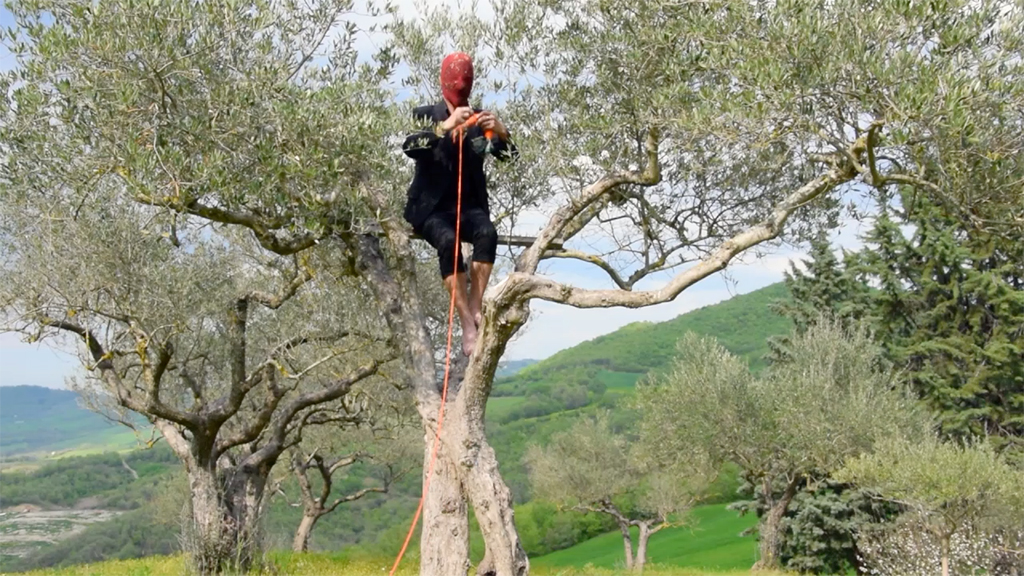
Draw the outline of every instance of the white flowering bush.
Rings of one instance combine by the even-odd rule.
[[[860,532],[857,539],[859,552],[858,557],[863,573],[881,576],[932,576],[942,573],[942,542],[933,531],[928,529],[926,520],[915,514],[910,514],[891,524],[876,525]],[[1024,576],[1024,527],[999,530],[981,529],[974,526],[965,526],[951,536],[949,543],[949,576],[976,575],[985,574],[991,576]]]

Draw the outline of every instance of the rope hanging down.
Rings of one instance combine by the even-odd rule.
[[[431,478],[435,464],[444,418],[448,390],[455,304],[455,290],[459,289],[456,281],[451,294],[448,318],[448,324],[444,375],[441,402],[438,415],[437,427],[432,448],[430,461],[421,496],[415,515],[404,542],[392,567],[389,576],[394,576],[399,564],[405,553],[419,520],[429,488]],[[458,174],[457,191],[454,259],[455,267],[453,272],[457,279],[461,242],[460,228],[461,224],[462,175],[463,142],[466,128],[475,124],[478,116],[475,114],[464,123],[455,129],[452,135],[458,143]],[[490,131],[486,131],[485,136],[490,141]]]

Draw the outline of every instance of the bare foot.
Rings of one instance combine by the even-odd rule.
[[[474,326],[471,328],[464,327],[462,335],[463,351],[466,356],[471,356],[472,352],[474,351],[478,334],[476,327]]]

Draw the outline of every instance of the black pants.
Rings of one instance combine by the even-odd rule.
[[[437,250],[440,273],[443,280],[452,275],[456,265],[454,257],[456,215],[454,211],[439,211],[429,216],[418,231],[429,244]],[[462,241],[473,244],[473,262],[495,263],[497,248],[497,233],[486,212],[481,208],[463,208],[461,216],[460,234]],[[458,273],[464,273],[466,269],[460,249],[460,257],[458,263]]]

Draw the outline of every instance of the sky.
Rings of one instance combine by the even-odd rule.
[[[744,256],[737,259],[723,272],[709,277],[686,290],[672,302],[637,310],[622,308],[580,310],[566,306],[540,301],[532,302],[530,320],[508,347],[505,359],[543,359],[561,350],[610,332],[630,323],[642,321],[658,322],[668,320],[688,311],[723,301],[738,294],[744,294],[782,280],[792,260],[798,260],[806,255],[806,247],[785,247],[759,258]],[[0,386],[31,385],[64,389],[66,378],[81,371],[73,344],[25,343],[19,334],[0,333]],[[557,260],[545,262],[541,271],[561,282],[584,288],[612,288],[612,284],[600,269],[581,262]],[[831,235],[835,249],[855,249],[860,245],[858,237],[866,231],[864,222],[847,221]],[[0,44],[0,71],[9,70],[16,64],[5,48]],[[637,288],[649,289],[667,281],[672,275],[667,273],[654,276]],[[0,27],[10,26],[13,20],[6,8],[0,5]],[[372,50],[374,38],[361,39],[361,50]],[[521,221],[539,223],[541,214]],[[516,233],[530,234],[529,230],[519,229]]]

